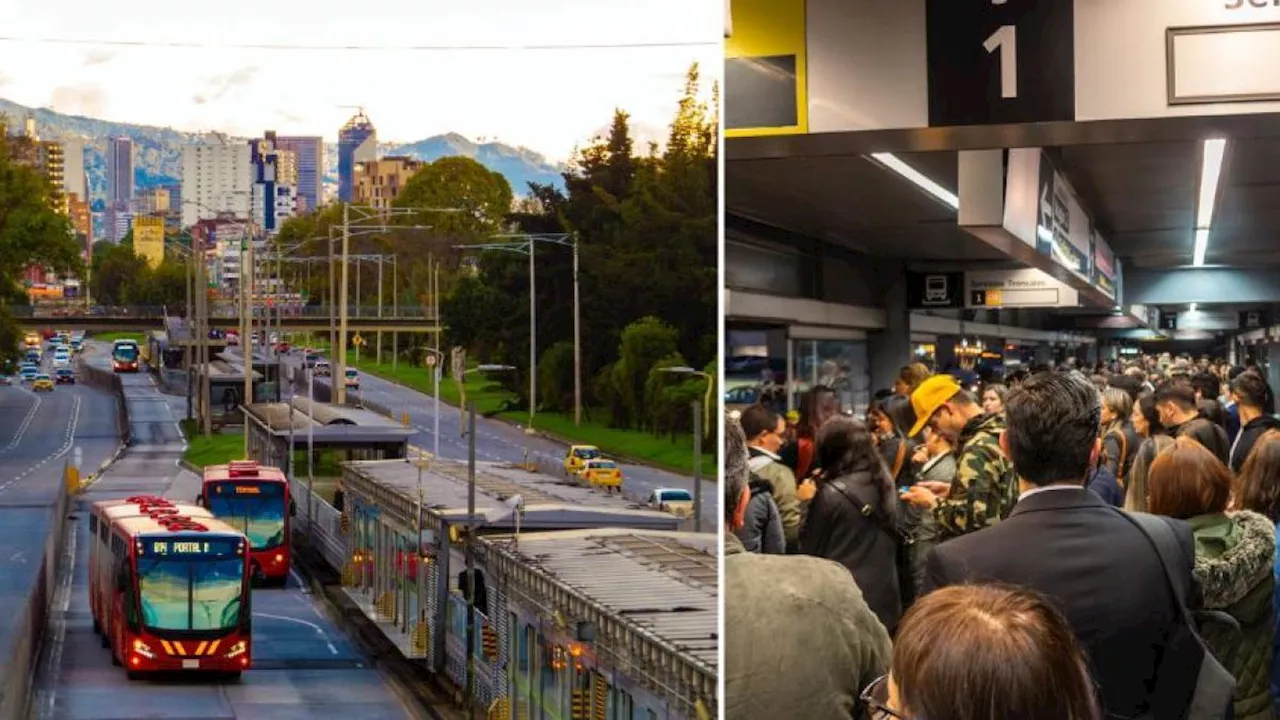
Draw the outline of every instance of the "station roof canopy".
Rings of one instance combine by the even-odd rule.
[[[476,521],[485,529],[510,532],[516,528],[516,521],[504,504],[519,494],[523,505],[519,526],[523,529],[567,529],[610,526],[676,531],[681,521],[673,515],[648,509],[621,496],[602,493],[543,474],[501,463],[478,461],[476,471]],[[348,490],[372,498],[384,511],[403,512],[406,521],[415,511],[420,486],[429,513],[449,523],[462,524],[468,521],[468,479],[466,463],[437,459],[425,463],[420,473],[417,462],[402,460],[377,460],[349,462],[344,464]]]
[[[288,442],[291,436],[294,447],[305,447],[309,440],[316,445],[325,447],[344,446],[352,448],[363,446],[386,444],[406,445],[417,431],[394,424],[363,425],[346,423],[330,424],[310,420],[304,412],[293,411],[291,428],[289,403],[252,403],[242,407],[276,439]]]
[[[948,191],[958,192],[958,150],[997,147],[1045,147],[1078,194],[1103,235],[1127,269],[1170,268],[1192,265],[1203,139],[1223,136],[1229,140],[1204,264],[1248,268],[1280,269],[1280,253],[1275,253],[1275,238],[1280,235],[1280,124],[1262,122],[1265,116],[1246,118],[1187,118],[964,128],[939,128],[814,134],[784,138],[730,138],[726,140],[726,202],[728,213],[868,254],[918,261],[974,262],[1006,258],[956,227],[956,211],[867,155],[886,151]]]
[[[658,637],[713,670],[717,664],[718,577],[717,536],[713,533],[659,532],[612,528],[521,535],[516,543],[504,543],[502,537],[492,538],[488,546],[603,607],[612,615]]]
[[[208,366],[208,374],[211,381],[228,382],[232,382],[236,381],[243,382],[244,377],[243,366],[238,364],[231,364],[221,360],[211,360]],[[254,370],[251,377],[255,380],[261,380],[262,374],[258,371]]]

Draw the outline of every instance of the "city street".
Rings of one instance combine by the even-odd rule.
[[[226,683],[185,676],[179,678],[130,682],[122,669],[114,666],[92,631],[85,571],[88,556],[87,507],[91,502],[139,493],[159,494],[174,500],[191,502],[198,493],[199,477],[177,466],[184,448],[170,405],[146,373],[123,375],[135,444],[77,499],[65,539],[66,549],[36,682],[32,717],[95,720],[147,718],[314,718],[351,717],[387,719],[411,717],[385,679],[357,649],[293,573],[285,589],[255,589],[253,595],[254,667],[238,682]],[[102,357],[89,356],[88,360],[100,365]]]
[[[526,435],[523,429],[499,420],[477,417],[476,455],[479,460],[523,462],[527,450],[531,459],[536,459],[559,466],[562,462],[568,447],[544,437]],[[411,424],[419,433],[410,440],[413,444],[428,451],[432,451],[433,435],[434,400],[430,395],[362,372],[360,392],[350,394],[384,406],[397,416],[408,411]],[[643,502],[655,488],[682,488],[693,492],[693,478],[641,465],[623,464],[625,493],[634,500]],[[465,422],[459,409],[442,402],[440,422],[440,455],[450,459],[466,459],[468,439],[459,432]],[[702,483],[703,499],[703,531],[715,532],[719,517],[719,492],[717,483],[704,479]],[[301,355],[293,353],[286,356],[286,362],[301,377]],[[316,385],[326,385],[327,378],[316,378]],[[442,383],[453,381],[443,378]]]

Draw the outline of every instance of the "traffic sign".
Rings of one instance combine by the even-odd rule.
[[[425,360],[427,367],[434,367],[437,363],[437,358],[435,353],[427,353]]]

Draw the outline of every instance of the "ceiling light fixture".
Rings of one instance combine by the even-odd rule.
[[[1212,220],[1220,182],[1227,141],[1223,137],[1204,140],[1203,147],[1195,231],[1195,240],[1193,264],[1200,267],[1204,264]]]
[[[927,177],[891,153],[873,153],[869,156],[884,166],[908,180],[937,199],[942,201],[953,209],[958,210],[960,204],[958,196]]]
[[[1194,303],[1190,303],[1189,311],[1194,313],[1198,311],[1198,304],[1193,302]]]

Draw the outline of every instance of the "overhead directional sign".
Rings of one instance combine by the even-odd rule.
[[[1272,0],[891,0],[807,0],[805,7],[807,59],[808,132],[830,132],[1063,121],[1087,121],[1280,112],[1280,5]],[[744,30],[743,0],[734,0],[733,40]],[[733,94],[726,93],[726,105],[732,114]]]
[[[1055,169],[1047,155],[1039,148],[1018,148],[1009,151],[1009,171],[1006,192],[1004,225],[1006,229],[1082,279],[1092,282],[1092,222],[1065,177]],[[1030,218],[1026,212],[1032,205],[1025,196],[1034,192],[1036,215]]]
[[[1239,316],[1238,329],[1254,329],[1270,326],[1270,313],[1264,310],[1239,311]]]
[[[726,26],[724,90],[725,132],[727,137],[794,134],[808,132],[808,104],[806,74],[806,31],[805,0],[730,0],[731,33]]]
[[[1026,268],[1013,270],[971,271],[965,273],[965,288],[966,306],[971,308],[1077,307],[1079,303],[1079,292],[1040,270]]]
[[[1092,239],[1092,281],[1095,287],[1112,299],[1116,298],[1117,291],[1116,280],[1118,276],[1118,262],[1108,242],[1095,229]]]

